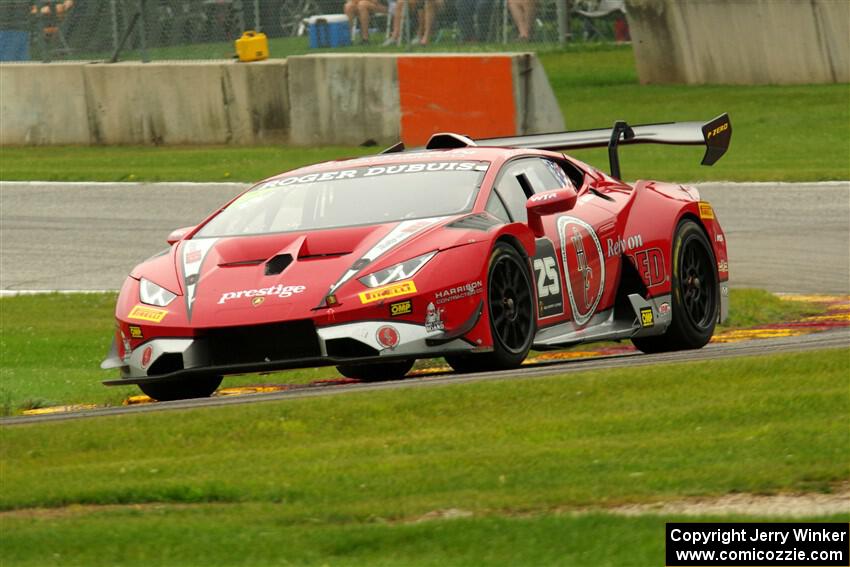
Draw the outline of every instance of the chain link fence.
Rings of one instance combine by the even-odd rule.
[[[448,51],[468,50],[539,49],[580,41],[626,41],[628,37],[623,0],[211,0],[209,0],[0,0],[0,61],[55,61],[180,60],[232,58],[235,40],[246,30],[261,31],[268,37],[271,58],[306,53],[316,49],[360,51],[411,50]],[[329,24],[345,30],[338,41],[328,42],[315,34]]]

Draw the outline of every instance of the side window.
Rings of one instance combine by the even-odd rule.
[[[522,167],[516,167],[522,164],[518,162],[513,164],[508,165],[502,173],[496,187],[496,191],[505,205],[513,221],[527,223],[526,202],[531,195],[526,193],[519,181],[517,177],[522,173]]]
[[[559,188],[565,186],[567,178],[560,166],[550,160],[539,158],[528,158],[514,161],[506,165],[501,174],[497,183],[496,190],[514,221],[521,222],[527,222],[526,203],[527,199],[535,193]],[[560,178],[555,174],[560,171]]]
[[[498,195],[494,191],[489,198],[485,210],[491,214],[507,223],[511,222],[510,218],[504,205]]]
[[[529,161],[528,166],[524,172],[529,180],[535,192],[547,191],[564,187],[567,183],[567,176],[557,163],[547,159],[535,159]]]

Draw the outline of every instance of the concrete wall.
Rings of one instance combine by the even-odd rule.
[[[850,82],[850,0],[626,0],[628,15],[638,74],[642,83],[664,83],[789,84]]]
[[[473,136],[479,135],[472,116],[464,117],[463,107],[468,114],[489,112],[495,121],[509,111],[515,118],[510,131],[482,134],[492,136],[548,132],[564,129],[564,119],[547,77],[535,54],[478,54],[329,54],[289,57],[289,84],[292,109],[292,142],[301,145],[326,144],[361,144],[370,140],[383,144],[391,144],[403,138],[408,145],[424,143],[420,133],[402,130],[406,113],[418,111],[408,106],[400,95],[418,87],[428,91],[426,106],[439,109],[442,120],[437,119],[429,132],[449,129]],[[478,68],[487,69],[495,59],[504,59],[509,66],[507,81],[497,81],[494,77],[476,72]],[[421,65],[420,84],[409,85],[398,71],[402,63]],[[491,105],[497,90],[511,100],[512,108],[496,108]],[[464,61],[457,66],[441,64],[446,62]]]
[[[436,128],[485,137],[551,131],[564,128],[561,112],[541,65],[534,54],[442,55],[322,54],[245,64],[230,61],[96,64],[74,63],[0,65],[0,144],[249,144],[272,143],[303,145],[361,144],[370,141],[388,145],[402,138],[403,123],[408,125],[404,137],[407,143],[421,144]],[[453,76],[430,76],[427,69],[450,69]],[[399,96],[402,91],[417,103],[405,105]],[[404,61],[407,79],[399,80],[400,63]],[[501,68],[499,79],[483,70]],[[413,133],[408,118],[420,117]],[[428,117],[432,110],[436,118],[433,127]]]
[[[273,60],[248,65],[229,62],[82,64],[24,64],[0,65],[0,144],[224,144],[287,143],[289,130],[289,109],[286,60]]]
[[[345,55],[330,54],[323,56],[297,56],[289,58],[289,83],[291,106],[292,143],[298,145],[359,145],[369,140],[384,144],[397,142],[400,138],[400,108],[396,56],[375,54]]]

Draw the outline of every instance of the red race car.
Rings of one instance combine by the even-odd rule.
[[[676,123],[633,126],[620,121],[609,129],[479,140],[453,134],[435,134],[424,149],[406,151],[401,143],[378,155],[305,167],[262,181],[193,227],[177,230],[168,238],[170,248],[136,267],[123,284],[116,307],[117,327],[111,351],[101,368],[119,368],[121,377],[104,384],[137,384],[148,396],[160,400],[207,396],[216,390],[224,375],[334,364],[343,375],[366,381],[402,378],[418,358],[443,357],[460,372],[518,367],[531,349],[554,349],[596,340],[629,339],[644,353],[703,347],[728,311],[728,269],[725,237],[710,205],[690,186],[642,180],[631,186],[620,180],[618,145],[639,143],[706,145],[704,164],[711,165],[725,153],[731,137],[730,119],[724,114],[707,123]],[[555,150],[608,146],[611,175]]]

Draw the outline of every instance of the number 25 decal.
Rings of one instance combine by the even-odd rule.
[[[552,257],[535,258],[533,265],[534,269],[537,274],[538,297],[543,298],[552,295],[558,295],[560,291],[559,281],[556,260]]]

